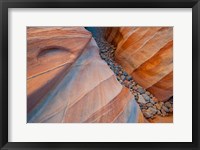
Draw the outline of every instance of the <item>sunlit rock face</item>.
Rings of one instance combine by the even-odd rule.
[[[117,46],[115,53],[115,58],[116,62],[120,64],[128,73],[132,75],[135,80],[143,87],[149,91],[157,97],[159,101],[164,101],[169,99],[173,94],[173,28],[171,27],[120,27],[118,28],[105,28],[105,37],[107,41]]]
[[[78,27],[76,28],[28,28],[28,62],[27,85],[28,95],[27,99],[28,101],[27,105],[28,111],[28,122],[41,123],[76,123],[88,122],[101,123],[109,123],[113,122],[117,123],[134,122],[144,122],[144,119],[139,107],[134,98],[127,88],[124,87],[117,81],[115,76],[108,66],[100,57],[98,48],[90,33],[83,28]]]

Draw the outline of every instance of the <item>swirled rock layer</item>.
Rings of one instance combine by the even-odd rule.
[[[115,53],[115,58],[116,62],[122,66],[142,87],[149,91],[156,96],[159,101],[165,101],[169,99],[173,94],[173,27],[124,27],[114,28],[110,27],[105,29],[105,37],[107,41],[117,46]]]
[[[127,88],[123,87],[117,80],[114,74],[105,62],[100,58],[98,46],[88,31],[81,27],[73,28],[49,28],[28,28],[28,62],[27,85],[28,95],[27,100],[28,122],[43,123],[43,122],[50,123],[81,123],[86,122],[107,123],[144,122],[144,119],[139,107],[134,98]]]

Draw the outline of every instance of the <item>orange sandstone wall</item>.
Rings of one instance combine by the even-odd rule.
[[[27,97],[28,95],[27,104],[27,111],[29,112],[43,99],[46,94],[56,86],[66,73],[75,60],[76,60],[82,51],[82,50],[89,42],[92,37],[90,33],[83,28],[77,27],[70,28],[56,27],[37,27],[31,28],[30,26],[27,30]],[[78,44],[73,44],[78,42]]]
[[[157,97],[159,101],[164,101],[173,96],[173,27],[126,27],[112,28],[110,27],[105,29],[105,38],[110,42],[118,47],[115,52],[115,58],[118,63],[130,74],[131,74],[136,81],[147,90],[149,91]]]

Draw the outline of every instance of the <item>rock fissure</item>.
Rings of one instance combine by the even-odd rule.
[[[162,102],[158,101],[156,97],[153,94],[146,90],[135,81],[132,76],[127,73],[116,61],[115,63],[115,53],[116,47],[107,41],[105,40],[104,36],[103,29],[99,28],[91,29],[89,28],[85,28],[91,32],[99,48],[99,53],[102,59],[106,62],[109,67],[114,73],[117,79],[121,85],[129,89],[131,93],[135,96],[136,102],[138,103],[143,114],[146,119],[151,119],[155,118],[156,115],[164,117],[169,115],[169,114],[173,113],[173,97],[172,97],[168,100],[164,102]]]

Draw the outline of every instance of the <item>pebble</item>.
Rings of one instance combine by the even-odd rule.
[[[138,100],[138,94],[136,93],[132,94],[136,97],[137,97]]]
[[[123,75],[121,75],[121,79],[124,80],[125,78],[125,76]]]
[[[157,102],[159,100],[155,97],[150,96],[154,102]]]
[[[152,107],[154,105],[151,103],[147,103],[146,106],[148,107]]]
[[[153,104],[153,108],[157,109],[158,108],[154,105]]]
[[[142,95],[147,102],[151,101],[150,100],[150,97],[148,95],[144,94],[142,94]]]
[[[144,96],[139,95],[138,100],[138,102],[142,104],[146,104],[147,103],[143,97]]]
[[[151,93],[150,96],[150,98],[153,98],[154,97]]]
[[[142,109],[140,110],[144,113],[146,110],[147,109]]]
[[[143,88],[142,87],[138,87],[140,88],[137,88],[137,91],[142,94],[146,93],[145,92]]]
[[[126,72],[122,73],[126,76],[128,76],[128,74]]]
[[[150,107],[146,110],[149,112],[154,115],[158,112],[157,111],[155,108],[151,107]]]
[[[132,77],[131,76],[127,76],[126,78],[128,81],[132,80]]]
[[[141,108],[146,110],[147,109],[149,108],[144,105],[142,105]]]
[[[144,117],[147,118],[147,119],[153,117],[151,116],[153,115],[148,112],[143,112]]]
[[[129,89],[133,89],[133,85],[131,83],[129,86]]]
[[[171,108],[172,106],[170,102],[165,102],[165,104],[164,104],[167,108]]]
[[[160,103],[156,103],[155,105],[159,111],[160,110],[161,110],[163,103],[164,102],[158,102]]]
[[[165,106],[163,104],[162,108],[164,111],[168,113],[169,111],[169,109]]]
[[[124,82],[124,85],[127,87],[129,87],[129,83],[126,79]]]
[[[161,113],[159,109],[157,112],[158,115],[161,115]]]
[[[132,85],[135,86],[136,84],[136,82],[133,82]]]
[[[161,112],[163,116],[166,116],[168,114],[162,109],[161,108]]]
[[[146,92],[146,93],[149,97],[151,94],[151,93],[147,91]]]
[[[150,97],[150,104],[151,102],[154,106],[155,103]]]
[[[105,59],[106,57],[106,56],[102,54],[101,57]]]

